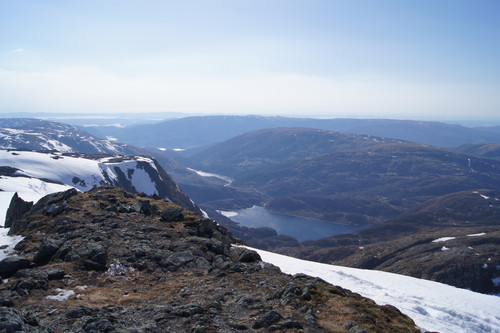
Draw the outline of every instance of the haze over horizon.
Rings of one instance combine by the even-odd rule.
[[[249,114],[326,117],[355,117],[441,120],[500,120],[500,2],[493,0],[475,2],[463,0],[409,1],[260,0],[248,1],[211,0],[161,1],[114,0],[74,2],[58,0],[0,1],[0,115],[15,112],[112,113],[135,112],[183,112],[191,114]]]

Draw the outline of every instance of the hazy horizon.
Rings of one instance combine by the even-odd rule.
[[[173,112],[192,114],[278,115],[335,118],[386,118],[458,122],[465,121],[500,122],[500,2],[493,0],[474,2],[465,0],[411,1],[259,0],[250,1],[210,0],[160,1],[112,0],[73,2],[57,0],[0,1],[0,114],[23,112],[44,113],[128,113]]]
[[[189,117],[215,116],[266,117],[310,118],[315,119],[338,119],[393,120],[412,121],[437,122],[460,125],[467,127],[481,127],[500,126],[500,118],[483,119],[469,118],[442,119],[438,118],[423,118],[415,117],[411,118],[397,117],[387,117],[371,116],[363,117],[359,116],[325,115],[298,114],[294,115],[280,114],[252,114],[206,113],[155,112],[138,113],[73,113],[41,112],[19,112],[15,113],[0,113],[0,118],[34,118],[43,120],[58,121],[63,123],[67,123],[81,125],[85,119],[92,120],[100,120],[100,124],[93,124],[89,123],[88,126],[109,126],[117,120],[122,120],[121,124],[115,123],[116,127],[120,125],[129,126],[135,124],[155,123],[168,120],[172,120]]]

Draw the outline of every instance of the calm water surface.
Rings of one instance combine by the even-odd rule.
[[[256,206],[237,211],[238,215],[231,217],[232,220],[238,222],[240,225],[248,227],[269,227],[273,228],[281,235],[288,235],[293,237],[300,241],[311,240],[315,240],[331,236],[337,234],[350,233],[361,229],[363,227],[355,226],[351,226],[329,223],[318,220],[286,215],[268,211],[263,207]]]

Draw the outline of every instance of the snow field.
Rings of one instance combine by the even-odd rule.
[[[118,178],[115,168],[119,168],[126,176],[138,192],[143,192],[150,195],[157,194],[156,187],[154,183],[147,172],[138,166],[138,161],[149,163],[157,171],[156,167],[151,159],[140,157],[133,160],[127,160],[117,163],[111,162],[112,158],[104,158],[100,160],[93,160],[84,158],[65,156],[34,152],[21,151],[11,152],[4,150],[0,150],[0,165],[7,165],[21,170],[18,174],[32,177],[49,179],[63,183],[80,190],[85,191],[108,182],[105,177],[106,174],[112,181]],[[134,170],[129,176],[128,170]],[[65,189],[62,189],[48,193],[60,191]]]
[[[435,282],[381,271],[358,269],[311,262],[252,248],[251,249],[259,253],[263,261],[276,265],[285,273],[290,274],[301,273],[320,278],[328,282],[342,287],[374,300],[379,305],[389,304],[394,306],[413,319],[419,327],[429,331],[435,331],[443,333],[469,333],[500,332],[500,297],[491,295],[485,295]]]

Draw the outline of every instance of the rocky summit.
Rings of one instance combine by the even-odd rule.
[[[234,244],[239,243],[227,230],[211,220],[197,215],[165,200],[132,194],[108,185],[82,193],[72,190],[47,196],[33,206],[20,204],[18,198],[10,205],[11,231],[25,237],[16,247],[16,254],[0,261],[0,273],[3,280],[0,291],[0,332],[235,332],[239,331],[318,332],[419,332],[413,321],[391,306],[380,306],[368,299],[319,279],[301,275],[291,276],[281,273],[277,267],[262,262],[256,252]]]

